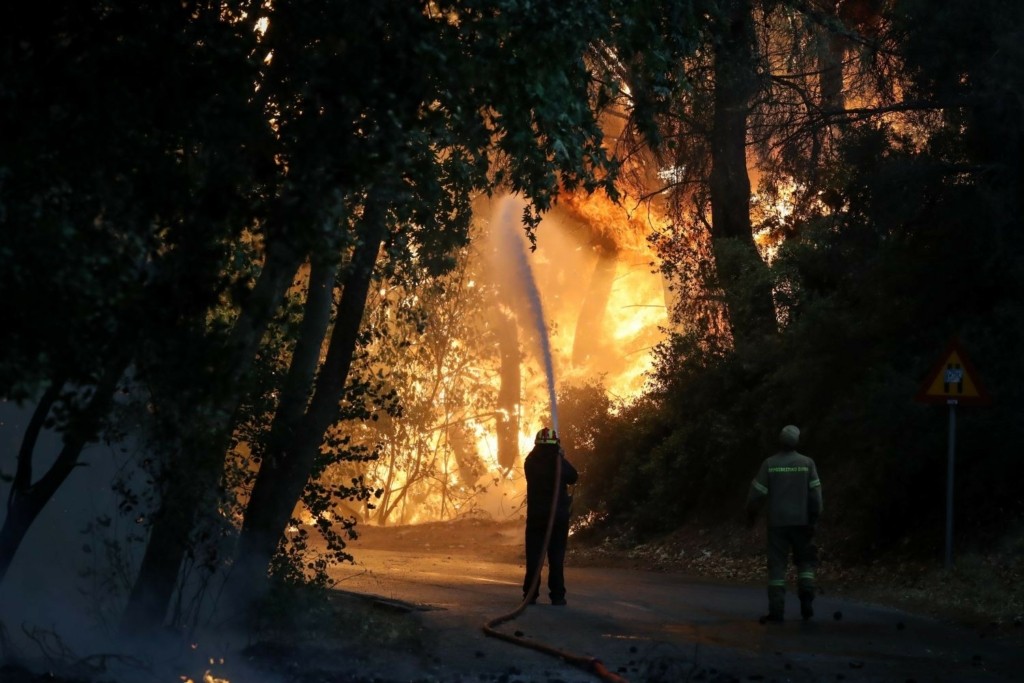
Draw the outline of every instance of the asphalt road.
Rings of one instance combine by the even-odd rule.
[[[756,617],[764,611],[766,599],[762,588],[701,582],[677,575],[621,569],[574,568],[567,566],[568,606],[556,607],[541,601],[498,629],[581,657],[598,658],[608,670],[632,683],[662,681],[916,681],[983,682],[1024,680],[1024,653],[1012,644],[985,638],[982,633],[889,609],[820,596],[816,603],[817,617],[806,623],[799,620],[797,599],[790,593],[786,623],[761,626]],[[522,564],[488,561],[447,551],[359,549],[355,566],[347,565],[336,570],[339,588],[378,597],[382,608],[413,609],[429,634],[427,653],[396,654],[392,661],[375,664],[384,680],[501,681],[597,681],[601,678],[549,655],[486,636],[481,628],[488,620],[514,611],[521,595]]]

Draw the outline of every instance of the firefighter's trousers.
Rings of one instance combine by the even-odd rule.
[[[565,599],[564,562],[566,553],[569,522],[569,516],[556,515],[547,551],[549,597],[554,601]],[[547,527],[547,517],[531,519],[528,517],[525,534],[526,566],[523,588],[524,598],[528,594],[534,574],[541,569],[542,559],[543,543]],[[529,597],[532,599],[536,598],[536,592]]]
[[[769,527],[767,535],[768,543],[768,583],[769,615],[782,618],[784,609],[786,578],[789,557],[791,552],[797,571],[798,593],[804,613],[810,610],[810,605],[814,598],[815,584],[815,569],[817,565],[817,550],[813,542],[814,526],[783,526]]]

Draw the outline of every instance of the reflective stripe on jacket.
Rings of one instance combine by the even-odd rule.
[[[808,457],[795,451],[778,453],[766,459],[751,484],[747,504],[748,510],[755,511],[768,499],[768,526],[800,526],[816,523],[823,506],[821,484],[814,461]]]

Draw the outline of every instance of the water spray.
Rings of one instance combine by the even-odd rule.
[[[541,299],[520,233],[522,204],[511,198],[503,199],[503,205],[499,213],[498,224],[500,239],[499,244],[514,262],[517,276],[523,288],[528,303],[533,324],[537,330],[549,393],[549,400],[553,431],[558,432],[558,419],[553,364],[552,357]]]
[[[531,317],[537,332],[549,391],[549,400],[553,431],[558,434],[558,419],[553,364],[541,299],[519,230],[521,225],[519,218],[522,204],[511,198],[506,198],[498,216],[499,246],[515,264],[516,274],[528,301]],[[592,673],[609,683],[629,683],[625,679],[612,672],[597,658],[577,655],[542,643],[503,633],[496,628],[501,624],[513,620],[525,610],[530,601],[529,596],[536,592],[551,536],[560,491],[562,457],[556,457],[555,484],[540,561],[531,581],[531,588],[527,591],[521,604],[512,612],[493,618],[483,625],[483,630],[486,635],[549,654]]]

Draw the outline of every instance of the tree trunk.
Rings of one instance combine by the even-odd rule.
[[[387,474],[383,483],[382,490],[382,494],[376,505],[376,520],[379,526],[387,526],[388,520],[388,516],[391,510],[391,499],[395,490],[393,486],[397,469],[397,454],[393,446],[390,450],[388,466],[386,470]]]
[[[268,249],[267,260],[254,288],[233,329],[230,349],[223,376],[224,386],[212,389],[209,405],[195,407],[196,418],[182,441],[182,452],[172,471],[158,511],[154,516],[150,535],[140,569],[122,617],[121,628],[126,633],[142,633],[155,630],[163,624],[177,581],[179,570],[188,550],[190,536],[200,511],[213,509],[236,413],[242,399],[239,381],[251,365],[262,337],[296,272],[301,258],[285,245],[275,242]]]
[[[505,310],[497,306],[494,315],[500,362],[499,374],[500,384],[497,400],[497,415],[496,424],[498,455],[498,463],[507,471],[513,467],[518,456],[519,406],[521,387],[521,374],[518,329],[515,317]]]
[[[267,568],[307,482],[327,429],[338,419],[340,403],[355,350],[375,264],[387,231],[384,217],[379,210],[368,207],[362,223],[365,232],[362,243],[356,248],[344,285],[325,361],[317,377],[314,393],[307,409],[288,429],[282,427],[282,433],[291,436],[288,440],[272,440],[254,486],[243,524],[236,561],[237,581],[240,588],[256,598],[266,587]]]
[[[129,353],[121,351],[92,392],[87,404],[69,423],[63,435],[63,445],[56,459],[47,471],[36,483],[32,484],[32,469],[34,453],[38,437],[47,416],[57,400],[64,385],[64,379],[55,379],[41,397],[26,429],[19,452],[16,470],[7,501],[7,512],[0,534],[0,583],[4,579],[20,546],[33,522],[76,466],[84,445],[93,440],[103,418],[110,409],[117,385],[128,365]]]
[[[271,491],[269,479],[279,475],[278,454],[286,454],[295,438],[295,432],[305,412],[320,359],[320,352],[330,323],[337,265],[321,260],[312,262],[306,303],[297,341],[268,438],[267,452],[261,466],[247,507],[241,544],[253,534],[246,536],[244,529],[261,523],[257,516],[267,509],[266,497]],[[268,558],[262,559],[254,566],[242,565],[254,559],[240,544],[231,591],[233,606],[241,607],[244,600],[248,599],[249,576],[266,572]]]
[[[749,209],[751,189],[747,169],[746,142],[748,110],[756,85],[754,54],[754,36],[751,0],[724,0],[714,52],[714,113],[711,147],[712,164],[709,181],[712,215],[712,239],[719,284],[724,291],[735,345],[738,350],[762,336],[776,331],[774,307],[766,265],[760,256],[753,238]]]
[[[843,74],[843,65],[848,39],[835,29],[816,25],[814,29],[817,35],[817,58],[819,74],[820,104],[824,109],[841,110],[845,105]],[[833,3],[821,3],[820,10],[839,24],[840,20],[838,6]]]
[[[32,475],[32,462],[36,443],[44,422],[60,391],[64,384],[63,380],[54,380],[40,399],[26,429],[19,452],[16,470],[7,501],[7,512],[3,526],[0,530],[0,584],[5,576],[21,543],[31,524],[38,515],[46,501],[34,491],[31,485]]]
[[[455,425],[450,424],[445,431],[445,436],[452,449],[457,467],[459,479],[465,486],[470,487],[474,485],[482,473],[479,455],[475,441],[471,437],[471,433],[465,429],[461,422]]]
[[[577,321],[574,338],[572,359],[574,365],[579,366],[588,362],[589,358],[601,351],[601,344],[604,337],[603,324],[618,264],[617,251],[613,245],[598,247],[598,259],[591,276],[587,291]]]

